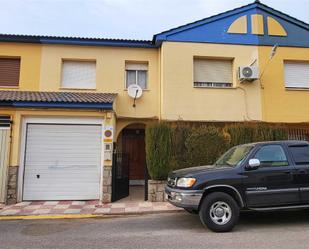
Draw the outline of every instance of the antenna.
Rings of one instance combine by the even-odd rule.
[[[271,60],[276,54],[277,50],[279,46],[278,44],[275,44],[272,49],[271,51],[270,58]]]

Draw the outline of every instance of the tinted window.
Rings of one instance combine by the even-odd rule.
[[[231,166],[233,167],[241,163],[245,157],[246,157],[253,147],[251,146],[237,146],[239,147],[234,147],[225,153],[216,163],[216,165],[223,166]]]
[[[260,160],[262,166],[286,166],[288,165],[288,161],[285,153],[283,149],[280,145],[266,145],[268,146],[263,146],[263,147],[259,149],[255,156],[255,158]]]
[[[309,146],[301,146],[297,147],[297,146],[295,147],[290,147],[290,150],[293,156],[294,160],[297,165],[308,164],[309,164]]]

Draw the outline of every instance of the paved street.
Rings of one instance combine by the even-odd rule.
[[[123,248],[127,249],[132,248],[169,248],[182,248],[186,249],[191,248],[206,248],[215,249],[219,248],[238,249],[244,248],[249,249],[265,248],[266,249],[279,248],[296,249],[308,248],[309,211],[302,211],[298,212],[258,214],[254,213],[243,214],[240,223],[232,233],[220,234],[213,233],[208,230],[203,228],[199,221],[198,216],[184,213],[164,214],[147,215],[136,217],[97,219],[62,220],[10,221],[0,221],[0,245],[1,249],[10,248],[64,248],[68,249],[87,248]]]

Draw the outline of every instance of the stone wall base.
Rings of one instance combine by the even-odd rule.
[[[112,199],[112,167],[108,166],[106,166],[104,167],[103,176],[103,203],[110,203]]]
[[[8,205],[17,203],[17,188],[18,170],[19,166],[10,166],[8,172],[7,192],[7,197],[6,202]]]
[[[166,201],[165,197],[165,193],[164,188],[165,190],[166,181],[148,180],[148,201],[153,202],[161,202]]]

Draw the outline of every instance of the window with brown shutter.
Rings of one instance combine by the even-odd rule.
[[[231,60],[206,59],[195,58],[194,61],[194,87],[219,88],[227,88],[233,86],[233,65],[233,61]]]
[[[0,87],[4,86],[7,87],[15,87],[19,85],[20,65],[20,59],[18,58],[0,58]]]

